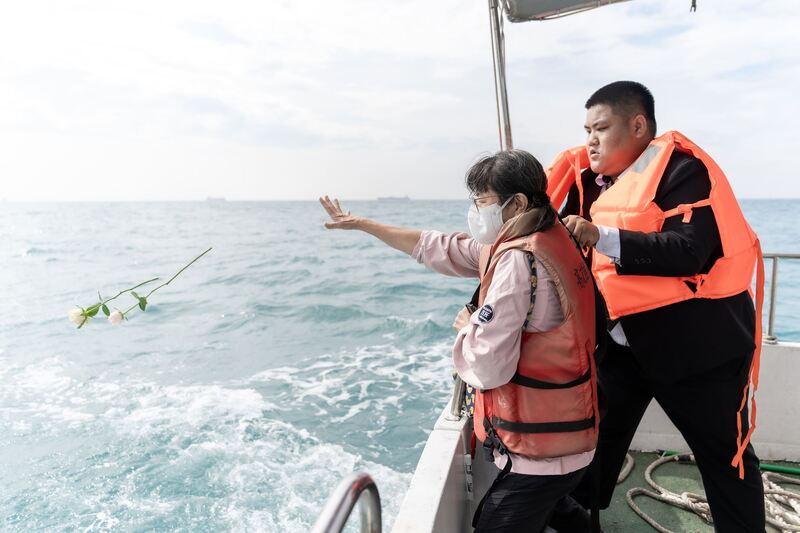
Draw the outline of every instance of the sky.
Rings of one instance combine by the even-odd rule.
[[[325,193],[349,200],[404,195],[420,199],[465,198],[464,173],[476,158],[499,149],[487,0],[363,0],[155,1],[79,0],[52,2],[5,2],[0,9],[0,201],[173,201],[224,197],[230,200],[311,200]],[[800,197],[800,184],[794,164],[800,83],[800,8],[796,0],[698,0],[697,12],[689,13],[690,0],[635,0],[552,21],[505,24],[509,98],[515,147],[529,150],[547,165],[560,150],[583,143],[584,102],[598,87],[623,78],[647,84],[655,96],[659,130],[678,129],[709,152],[725,170],[739,197]]]

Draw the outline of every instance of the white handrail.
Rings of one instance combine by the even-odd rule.
[[[775,336],[774,327],[776,307],[778,269],[779,259],[800,259],[800,254],[763,253],[763,258],[772,260],[772,264],[770,284],[770,292],[767,333],[764,338],[765,342],[773,343],[777,342],[777,337]]]
[[[356,472],[343,479],[331,495],[312,529],[310,533],[340,533],[346,525],[355,505],[359,503],[361,523],[360,533],[381,533],[381,509],[379,492],[375,483],[369,474],[362,472]],[[362,493],[366,493],[365,498],[361,498]]]

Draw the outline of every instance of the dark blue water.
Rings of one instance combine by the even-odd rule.
[[[324,230],[324,213],[315,202],[283,203],[73,204],[4,204],[0,217],[0,276],[4,306],[0,326],[0,530],[171,531],[306,531],[339,478],[356,469],[368,469],[379,485],[390,525],[431,427],[449,394],[451,319],[473,291],[474,281],[440,277],[362,233]],[[120,327],[98,319],[77,331],[65,318],[70,307],[92,304],[98,290],[108,294],[153,276],[169,276],[209,245],[215,250],[154,296],[146,313],[135,313]],[[356,213],[394,224],[451,231],[465,228],[466,203],[450,201],[364,202],[346,205]],[[760,235],[766,251],[800,252],[796,216],[800,201],[743,201],[747,216]],[[777,332],[782,339],[800,340],[800,264],[781,264]]]

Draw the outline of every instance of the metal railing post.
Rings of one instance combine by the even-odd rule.
[[[776,305],[777,282],[779,257],[776,255],[772,257],[772,266],[770,288],[770,301],[768,317],[768,321],[767,338],[773,341],[777,340],[774,334],[774,326]]]
[[[795,260],[800,259],[800,254],[794,253],[790,254],[784,253],[763,253],[764,259],[772,259],[769,303],[766,333],[763,338],[764,342],[773,344],[778,342],[775,330],[775,320],[777,309],[778,273],[780,259]]]
[[[310,533],[340,533],[346,525],[354,506],[358,503],[360,507],[361,533],[382,533],[382,523],[380,497],[377,487],[369,474],[362,472],[350,474],[343,479],[332,493],[312,529]]]
[[[453,392],[450,405],[450,412],[446,419],[454,421],[460,420],[466,392],[466,384],[457,374],[454,378],[453,388]]]

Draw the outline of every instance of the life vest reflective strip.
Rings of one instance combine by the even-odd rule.
[[[602,194],[591,207],[591,218],[594,223],[633,231],[660,232],[666,218],[681,216],[684,223],[690,222],[694,208],[710,206],[714,213],[721,239],[723,256],[716,261],[708,273],[685,277],[618,275],[612,260],[594,250],[592,268],[612,319],[657,308],[694,298],[725,298],[750,289],[754,268],[757,268],[756,291],[756,348],[737,418],[739,433],[737,440],[738,449],[732,463],[743,477],[742,455],[755,428],[756,404],[753,396],[749,430],[743,439],[741,432],[741,414],[746,404],[751,384],[754,393],[757,388],[761,346],[761,314],[763,303],[763,259],[758,238],[746,221],[725,175],[712,158],[682,134],[672,131],[654,139],[634,163],[618,179],[615,185]],[[700,160],[708,170],[711,189],[709,198],[690,204],[683,204],[664,212],[653,201],[664,171],[674,150],[686,152]],[[548,171],[548,193],[554,206],[561,206],[574,182],[578,187],[582,216],[583,196],[581,173],[590,165],[586,147],[582,146],[562,152]]]
[[[542,266],[548,270],[557,288],[565,318],[560,326],[545,332],[522,332],[520,357],[516,373],[509,383],[490,390],[476,391],[474,427],[477,437],[485,443],[495,438],[502,452],[508,451],[534,458],[557,457],[593,450],[596,446],[599,423],[597,400],[596,372],[593,355],[595,346],[594,287],[584,261],[562,224],[557,224],[545,231],[503,242],[484,248],[481,260],[481,290],[478,303],[482,306],[497,263],[504,253],[514,249],[524,250],[534,254]]]
[[[756,239],[756,244],[758,256],[756,275],[756,296],[755,301],[756,321],[754,338],[756,346],[749,372],[749,378],[744,387],[742,398],[737,415],[737,440],[738,450],[731,462],[731,466],[738,467],[740,480],[744,478],[744,472],[743,455],[756,427],[756,392],[758,388],[760,372],[760,359],[762,348],[762,318],[764,294],[763,290],[765,277],[763,256],[760,244],[760,240]],[[747,403],[752,385],[752,391],[749,430],[742,440],[742,427],[741,414]]]

